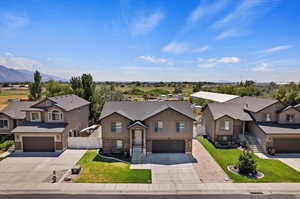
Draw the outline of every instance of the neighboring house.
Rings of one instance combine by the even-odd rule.
[[[206,133],[210,140],[212,140],[215,144],[230,143],[238,143],[240,135],[253,136],[266,153],[270,149],[274,149],[278,152],[300,152],[300,105],[286,107],[277,100],[252,97],[239,97],[223,103],[211,103],[206,106],[203,113],[203,117]]]
[[[104,106],[100,117],[100,121],[102,128],[103,150],[107,152],[123,151],[132,155],[132,152],[135,147],[141,147],[143,153],[191,153],[192,149],[193,124],[194,120],[190,103],[186,101],[147,101],[143,102],[125,101],[119,101],[117,102],[107,102]]]
[[[88,126],[89,108],[89,102],[75,95],[68,95],[53,97],[49,97],[39,102],[36,102],[29,106],[21,110],[25,116],[25,121],[21,123],[15,128],[12,131],[15,137],[16,151],[33,152],[59,152],[65,150],[67,147],[67,141],[69,136],[77,136],[80,130]],[[14,107],[12,104],[12,110]]]
[[[25,112],[21,111],[24,109],[28,108],[37,102],[24,102],[18,101],[16,102],[11,102],[4,108],[0,111],[0,134],[12,134],[12,132],[11,132],[14,128],[25,120]]]

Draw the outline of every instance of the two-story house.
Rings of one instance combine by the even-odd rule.
[[[11,102],[4,108],[0,111],[0,134],[6,134],[4,135],[12,134],[12,131],[14,128],[25,120],[25,112],[21,111],[24,109],[28,108],[37,102],[18,101],[15,102]]]
[[[25,121],[18,125],[11,131],[14,135],[15,139],[16,151],[31,152],[59,152],[65,150],[67,147],[67,138],[70,136],[77,136],[80,130],[88,126],[89,110],[89,102],[75,95],[68,95],[53,97],[48,97],[41,101],[34,103],[30,106],[22,109],[25,115]]]
[[[279,153],[284,152],[300,152],[300,105],[296,106],[290,106],[286,107],[279,101],[271,99],[252,97],[239,97],[223,103],[210,103],[204,108],[203,117],[206,133],[209,139],[215,143],[238,142],[240,134],[254,137],[266,153],[270,149],[275,149],[275,151]]]
[[[121,151],[127,152],[131,155],[134,148],[141,148],[143,153],[191,153],[192,149],[192,144],[193,126],[194,118],[192,114],[191,104],[186,101],[158,101],[152,102],[148,101],[142,102],[126,101],[105,102],[100,118],[100,122],[102,127],[102,132],[103,150],[108,152]]]

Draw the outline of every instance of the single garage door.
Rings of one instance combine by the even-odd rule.
[[[276,152],[281,153],[300,153],[300,139],[298,138],[277,138],[279,139],[274,139],[274,146],[276,150]]]
[[[54,137],[23,137],[23,151],[26,152],[54,152]]]
[[[153,141],[152,142],[152,153],[184,153],[185,151],[185,141],[183,140],[155,140]]]

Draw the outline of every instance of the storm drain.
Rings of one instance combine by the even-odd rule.
[[[249,193],[254,195],[265,194],[263,192],[249,192]]]

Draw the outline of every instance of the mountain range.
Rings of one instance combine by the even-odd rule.
[[[18,82],[33,81],[33,76],[34,72],[29,70],[19,69],[14,69],[6,67],[7,66],[0,65],[0,82]],[[65,79],[57,76],[41,73],[42,79],[42,81],[54,80],[57,81],[68,81]]]

